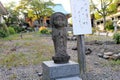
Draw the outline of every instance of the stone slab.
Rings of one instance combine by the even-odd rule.
[[[107,36],[107,33],[105,32],[101,32],[100,35]]]
[[[75,62],[71,61],[68,62],[70,63],[62,64],[56,64],[52,61],[44,61],[42,65],[43,69],[43,80],[53,80],[61,78],[69,77],[74,76],[80,76],[79,68],[79,64]]]
[[[68,77],[70,78],[66,78],[56,79],[57,80],[83,80],[79,77]]]

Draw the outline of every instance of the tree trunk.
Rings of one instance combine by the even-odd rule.
[[[104,8],[103,11],[103,16],[102,14],[103,18],[103,30],[105,30],[106,20],[106,13],[104,12],[106,12]]]
[[[106,16],[104,14],[103,19],[103,30],[105,30],[106,20]]]

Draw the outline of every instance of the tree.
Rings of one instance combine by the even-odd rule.
[[[103,17],[103,24],[105,29],[106,20],[106,16],[110,13],[111,13],[111,9],[110,11],[108,8],[113,1],[114,0],[99,0],[100,4],[100,5],[99,9],[97,5],[94,5],[96,4],[92,1],[94,0],[91,0],[92,5],[94,8],[95,9],[96,9],[99,14]]]
[[[37,19],[39,23],[41,23],[40,18],[42,18],[46,16],[50,16],[51,15],[53,11],[49,6],[54,6],[54,5],[51,0],[47,1],[43,0],[21,0],[19,6],[18,5],[16,9],[23,13],[27,13],[27,17],[31,18],[35,18],[36,16],[36,20]]]
[[[50,0],[47,2],[46,2],[43,0],[33,0],[32,2],[31,0],[30,6],[31,4],[31,9],[34,10],[34,13],[37,17],[39,23],[41,23],[40,19],[38,18],[42,18],[50,16],[53,12],[53,10],[48,6],[53,6],[54,5]]]
[[[5,6],[8,12],[8,15],[5,17],[4,18],[6,25],[9,26],[12,24],[18,23],[19,20],[18,15],[19,17],[19,12],[15,10],[15,4],[16,3],[12,2],[10,3],[8,4],[10,5]]]

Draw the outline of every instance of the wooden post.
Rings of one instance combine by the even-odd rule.
[[[85,48],[84,35],[78,35],[77,43],[78,55],[78,59],[80,71],[80,74],[83,80],[85,80],[86,76],[85,78],[86,74],[85,76],[86,69],[86,65],[85,52]]]
[[[114,20],[113,23],[114,29],[114,33],[116,33],[117,29],[117,20]]]

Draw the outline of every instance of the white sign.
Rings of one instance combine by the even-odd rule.
[[[91,22],[89,8],[89,0],[71,0],[71,4],[72,14],[73,28],[73,33],[74,35],[87,34],[91,34],[92,32]]]

